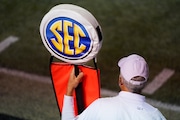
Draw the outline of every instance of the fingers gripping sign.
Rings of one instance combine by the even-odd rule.
[[[66,95],[70,96],[74,95],[73,94],[74,89],[78,86],[81,81],[82,83],[82,79],[84,75],[83,72],[79,71],[81,72],[77,75],[77,78],[75,75],[75,71],[74,66],[70,74],[69,81],[68,82]]]

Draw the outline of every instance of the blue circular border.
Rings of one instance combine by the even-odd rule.
[[[60,57],[62,57],[66,59],[77,59],[82,58],[88,55],[92,48],[91,42],[92,42],[90,38],[88,33],[83,25],[76,21],[70,18],[64,17],[59,17],[52,19],[47,25],[45,35],[46,33],[46,42],[49,47],[54,53]],[[85,34],[86,37],[80,37],[80,43],[86,46],[86,48],[82,53],[75,55],[69,55],[64,53],[60,51],[55,47],[51,41],[52,37],[53,38],[56,40],[57,40],[56,36],[51,32],[50,27],[56,22],[61,20],[66,20],[70,22],[72,22],[72,24],[77,24],[82,30]],[[69,31],[68,34],[72,36],[74,35],[73,28],[74,27],[69,27],[68,30]],[[73,42],[75,41],[69,41],[69,45],[70,49],[75,50]],[[61,32],[58,31],[59,34],[63,37],[64,37],[63,31]]]

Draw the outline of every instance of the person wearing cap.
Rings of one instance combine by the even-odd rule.
[[[62,120],[116,120],[166,120],[166,119],[158,109],[154,107],[147,103],[144,96],[140,94],[148,79],[149,71],[148,65],[143,57],[140,56],[136,54],[132,54],[119,60],[118,65],[120,67],[119,84],[121,90],[117,96],[112,97],[100,98],[96,100],[85,109],[80,115],[76,116],[74,115],[74,111],[73,104],[74,106],[72,94],[74,90],[78,85],[81,81],[82,76],[83,78],[83,74],[81,71],[80,74],[76,77],[75,78],[74,71],[73,69],[72,71],[69,80],[67,88],[67,92],[65,96],[64,97],[64,103],[62,113]]]

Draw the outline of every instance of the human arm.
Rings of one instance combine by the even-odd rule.
[[[64,98],[62,112],[62,120],[71,120],[75,119],[74,108],[74,102],[73,93],[75,89],[81,81],[83,76],[83,73],[80,71],[79,75],[76,77],[75,75],[74,68],[73,68],[70,74],[70,75],[67,86],[66,95],[65,93]]]

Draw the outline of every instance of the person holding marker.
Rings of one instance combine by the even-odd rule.
[[[132,54],[119,60],[118,65],[120,68],[119,81],[118,83],[121,90],[117,96],[104,98],[100,98],[96,100],[91,104],[80,114],[76,116],[75,116],[74,112],[73,93],[75,89],[81,81],[83,77],[83,72],[80,71],[79,75],[76,77],[73,69],[70,75],[69,81],[67,87],[67,91],[65,95],[64,96],[64,102],[62,112],[62,120],[166,120],[166,119],[158,109],[152,106],[146,102],[145,97],[146,96],[141,95],[141,91],[144,87],[148,79],[149,71],[148,65],[144,58],[136,54]]]

